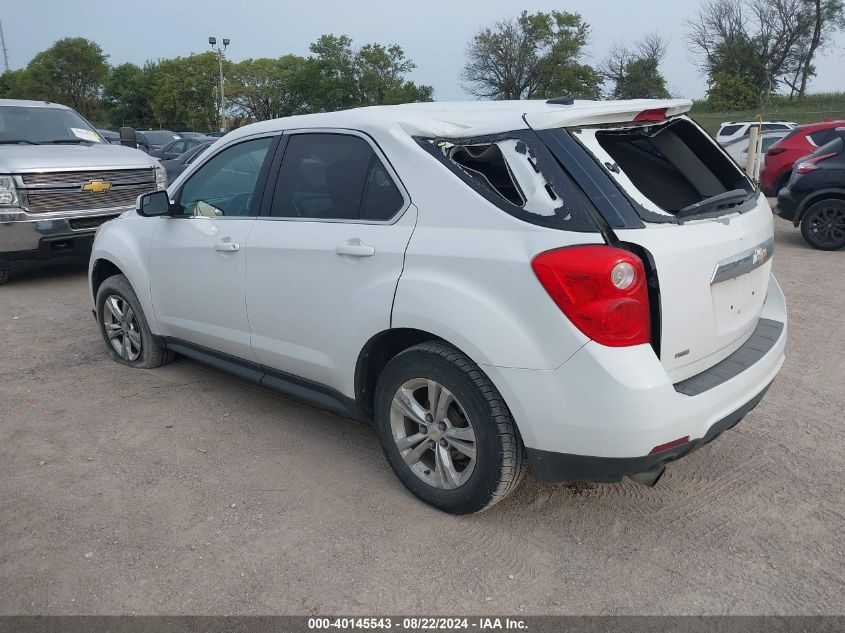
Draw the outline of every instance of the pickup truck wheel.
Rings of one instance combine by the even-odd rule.
[[[845,200],[832,198],[817,202],[808,209],[801,220],[801,233],[806,242],[815,249],[824,250],[835,250],[845,247]]]
[[[439,509],[454,514],[467,514],[481,511],[503,499],[519,485],[525,470],[524,448],[514,421],[500,394],[479,367],[460,351],[444,343],[428,342],[410,348],[396,356],[388,363],[378,381],[375,398],[375,415],[380,441],[388,462],[404,485],[419,498]]]
[[[154,368],[169,362],[174,357],[151,332],[139,301],[127,278],[123,275],[116,275],[108,278],[102,283],[97,293],[96,304],[97,318],[101,333],[110,350],[115,361],[135,368]]]

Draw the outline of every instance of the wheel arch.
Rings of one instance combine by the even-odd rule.
[[[124,271],[116,264],[107,258],[99,257],[91,264],[90,283],[90,288],[93,300],[96,302],[97,293],[100,287],[105,280],[112,276],[119,275],[125,275]]]
[[[840,199],[845,200],[845,189],[841,188],[827,188],[808,194],[802,202],[793,219],[794,226],[799,226],[804,216],[809,208],[818,202],[825,199]]]
[[[360,416],[365,419],[372,420],[373,414],[375,390],[378,379],[387,363],[398,354],[420,343],[428,341],[440,341],[453,347],[466,355],[472,357],[459,347],[437,335],[427,331],[413,328],[400,327],[384,330],[371,337],[363,347],[357,359],[354,378],[356,399]]]

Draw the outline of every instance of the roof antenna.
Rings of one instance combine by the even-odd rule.
[[[546,104],[561,105],[573,105],[574,101],[573,97],[570,95],[566,95],[546,100]]]

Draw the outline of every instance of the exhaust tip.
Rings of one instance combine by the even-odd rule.
[[[652,487],[656,485],[665,472],[666,468],[665,465],[657,468],[628,476],[629,479],[641,485],[648,487]]]

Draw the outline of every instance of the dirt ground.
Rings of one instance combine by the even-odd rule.
[[[314,614],[318,613],[569,614],[842,614],[845,585],[845,415],[845,252],[825,253],[809,249],[788,222],[777,219],[775,270],[790,305],[788,360],[764,401],[734,430],[673,466],[654,490],[627,483],[608,485],[541,485],[531,479],[513,496],[484,514],[454,518],[426,506],[407,493],[389,469],[371,429],[297,403],[184,358],[157,370],[132,370],[111,362],[91,316],[84,264],[38,267],[0,287],[0,614]]]

